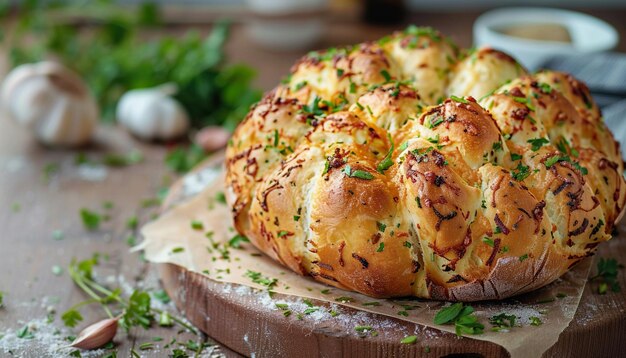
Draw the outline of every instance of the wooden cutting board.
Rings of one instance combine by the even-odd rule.
[[[326,320],[305,316],[301,319],[284,316],[283,311],[275,309],[273,302],[265,292],[256,292],[244,286],[220,283],[172,264],[160,264],[159,268],[163,286],[178,307],[192,323],[212,338],[242,355],[260,357],[438,357],[508,357],[508,352],[496,344],[464,337],[460,339],[454,335],[400,320],[366,313],[344,307],[338,317]],[[545,353],[543,357],[626,357],[626,293],[597,294],[594,286],[586,285],[579,308],[571,324],[561,335],[557,343]],[[626,258],[626,227],[621,224],[621,233],[599,248],[597,257]],[[164,209],[184,198],[181,179],[172,186],[164,205]],[[363,323],[371,325],[377,332],[377,336],[365,335],[355,331],[354,326]],[[399,343],[406,335],[417,335],[417,344],[408,345]],[[215,164],[221,157],[202,162],[195,171]],[[626,288],[625,273],[621,271],[619,277],[621,286]],[[274,300],[295,300],[287,296],[276,294]],[[315,306],[328,307],[327,303],[314,301]]]

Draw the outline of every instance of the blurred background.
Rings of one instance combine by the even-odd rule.
[[[463,48],[490,46],[510,54],[531,71],[546,68],[567,71],[586,82],[610,122],[623,117],[626,108],[626,2],[618,0],[585,1],[575,0],[566,2],[555,0],[515,1],[480,0],[471,2],[456,0],[206,0],[108,1],[12,0],[0,5],[2,58],[0,62],[0,78],[19,65],[51,60],[62,64],[78,75],[95,97],[100,123],[126,122],[119,105],[123,95],[139,89],[169,88],[164,95],[175,100],[174,106],[182,105],[182,119],[173,120],[171,135],[157,135],[154,129],[141,129],[142,125],[124,124],[136,138],[169,142],[176,137],[194,138],[200,129],[210,126],[226,129],[223,133],[214,130],[207,137],[222,136],[216,144],[208,146],[209,150],[219,148],[253,103],[285,77],[296,60],[312,50],[343,46],[377,39],[409,25],[436,28]],[[615,131],[626,136],[626,129],[614,127]]]

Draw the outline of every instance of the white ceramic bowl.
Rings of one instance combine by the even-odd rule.
[[[617,45],[619,38],[617,31],[609,24],[599,19],[585,14],[564,10],[547,8],[515,7],[513,8],[503,8],[486,12],[478,18],[474,24],[474,40],[476,46],[488,46],[505,51],[518,59],[522,64],[533,71],[552,55],[576,55],[610,50]],[[505,35],[497,30],[513,25],[536,24],[547,24],[545,23],[562,25],[569,31],[572,42],[568,43],[534,40]]]

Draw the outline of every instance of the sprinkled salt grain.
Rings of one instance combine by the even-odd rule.
[[[287,309],[293,312],[292,317],[297,316],[299,313],[302,320],[316,324],[331,323],[340,331],[349,334],[357,334],[353,328],[360,325],[371,326],[373,330],[382,331],[381,333],[401,331],[407,335],[406,328],[395,321],[386,317],[362,311],[354,311],[345,309],[343,306],[336,304],[330,304],[330,306],[311,306],[305,302],[303,298],[292,296],[283,296],[280,298],[271,298],[267,291],[255,289],[248,286],[226,283],[222,285],[222,292],[226,294],[235,294],[242,297],[249,296],[254,296],[251,301],[255,302],[255,306],[259,306],[273,310],[282,310],[277,305],[287,305]],[[303,313],[307,310],[313,308],[319,308],[307,314]],[[334,317],[330,314],[331,310],[339,314]],[[419,332],[419,328],[416,324],[415,333]]]
[[[49,323],[45,317],[27,322],[17,322],[21,325],[16,329],[8,329],[4,331],[0,331],[0,353],[7,354],[16,357],[69,357],[74,348],[68,346],[70,342],[65,338],[71,334],[66,328],[59,328],[52,323]],[[34,336],[32,339],[19,338],[16,333],[22,326],[27,326],[29,330]],[[81,351],[82,357],[100,357],[104,355],[106,351],[101,349],[99,350]]]
[[[92,181],[96,182],[103,181],[107,178],[108,174],[108,170],[106,166],[102,165],[86,164],[80,164],[77,169],[77,176],[82,179],[88,181]]]

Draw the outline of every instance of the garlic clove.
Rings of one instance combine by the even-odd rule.
[[[98,122],[99,111],[95,99],[82,79],[72,71],[58,63],[44,61],[39,63],[22,65],[14,69],[4,80],[0,89],[0,103],[5,112],[18,123],[32,130],[39,141],[52,146],[75,146],[84,144],[90,140]]]
[[[148,140],[169,140],[177,138],[183,135],[188,131],[190,123],[187,113],[180,103],[170,95],[176,90],[173,86],[164,85],[155,88],[132,90],[124,94],[119,100],[117,110],[117,118],[120,124],[127,128],[132,134],[141,139]]]
[[[226,130],[222,127],[218,126],[207,126],[198,132],[195,137],[195,143],[201,147],[208,152],[212,152],[220,149],[226,146],[232,134]]]
[[[100,348],[112,340],[116,334],[118,326],[119,317],[102,320],[83,329],[72,343],[71,346],[73,347],[87,350]]]

